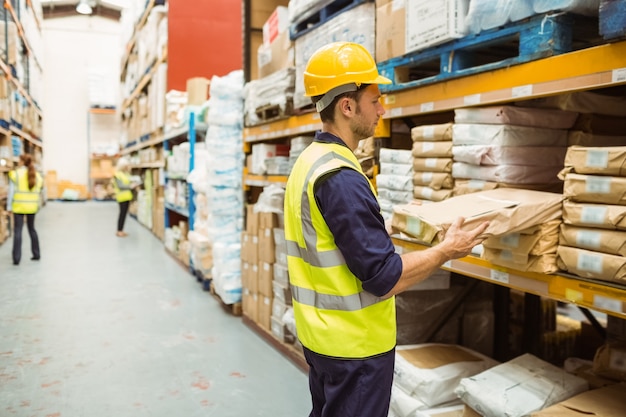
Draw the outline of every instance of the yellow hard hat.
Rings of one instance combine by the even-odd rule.
[[[367,50],[360,44],[348,42],[334,42],[320,48],[309,58],[304,74],[305,97],[325,95],[317,104],[317,112],[321,111],[331,103],[335,97],[346,92],[355,91],[363,84],[389,84],[393,82],[385,77],[379,75],[375,61]]]

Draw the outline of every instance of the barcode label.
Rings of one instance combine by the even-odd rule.
[[[427,103],[422,103],[420,106],[420,111],[423,112],[429,112],[434,110],[434,102],[425,102]]]
[[[390,115],[393,117],[397,117],[401,116],[403,112],[402,108],[394,108],[390,110]]]
[[[585,253],[581,253],[578,258],[577,263],[577,268],[582,271],[586,271],[601,274],[603,269],[602,261],[602,257],[594,254]]]
[[[612,82],[621,82],[626,81],[626,68],[619,68],[621,69],[616,69],[612,71]]]
[[[589,224],[600,224],[604,223],[604,220],[606,216],[607,207],[601,206],[596,207],[594,206],[583,206],[581,213],[581,222]]]
[[[524,97],[532,95],[533,88],[532,85],[524,85],[522,86],[513,87],[512,90],[512,97],[515,98]]]
[[[622,309],[623,304],[621,300],[598,295],[594,296],[593,304],[595,307],[600,308],[605,310],[619,313],[623,313],[623,307]]]
[[[431,172],[425,172],[423,173],[422,174],[422,181],[426,183],[430,183],[432,181],[433,177],[433,173]]]
[[[576,243],[581,247],[583,247],[595,249],[599,249],[601,244],[601,235],[599,232],[588,230],[581,230],[576,233]]]
[[[593,177],[591,176],[586,178],[585,184],[585,188],[587,193],[609,194],[611,189],[611,178],[609,177],[603,178],[605,177]]]
[[[506,272],[494,269],[490,269],[490,278],[495,281],[507,284],[509,283],[509,274]]]
[[[515,248],[519,247],[520,238],[520,234],[518,233],[510,233],[512,234],[505,235],[500,237],[500,243],[501,243],[506,246],[510,247]]]
[[[448,268],[452,268],[452,261],[450,260],[446,261],[442,266]]]
[[[422,147],[422,152],[426,153],[434,149],[435,146],[433,142],[423,142]]]
[[[469,105],[479,104],[481,101],[481,94],[472,94],[474,95],[469,95],[464,97],[464,104]]]
[[[602,168],[608,168],[609,156],[608,150],[587,150],[586,165],[587,167]]]
[[[423,127],[423,134],[424,138],[430,139],[434,138],[434,134],[435,130],[434,126],[430,125]]]

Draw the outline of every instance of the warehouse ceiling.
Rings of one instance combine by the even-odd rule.
[[[68,17],[81,15],[77,11],[77,7],[79,0],[41,0],[44,19]],[[119,20],[121,15],[121,11],[127,4],[129,0],[80,0],[83,2],[88,4],[92,10],[91,16],[98,16],[115,20]]]

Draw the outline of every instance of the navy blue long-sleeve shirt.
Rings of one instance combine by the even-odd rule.
[[[377,296],[382,296],[388,293],[398,281],[402,272],[402,262],[400,256],[395,253],[394,247],[386,230],[378,202],[372,192],[368,181],[363,175],[349,168],[345,168],[329,174],[317,182],[315,189],[315,198],[328,227],[334,236],[336,245],[341,251],[351,272],[362,281],[365,290]],[[335,143],[346,146],[341,139],[327,132],[316,132],[315,141]]]

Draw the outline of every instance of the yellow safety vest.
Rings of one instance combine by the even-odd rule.
[[[314,189],[316,181],[325,174],[344,168],[350,168],[360,173],[367,179],[354,155],[347,147],[337,144],[329,144],[314,142],[302,152],[290,175],[286,187],[284,209],[289,273],[297,335],[303,345],[316,353],[328,356],[346,358],[364,358],[387,352],[393,349],[396,343],[396,318],[394,297],[384,300],[364,290],[361,282],[349,269],[316,203]],[[371,191],[376,194],[370,182]]]
[[[124,172],[120,171],[116,171],[114,175],[113,184],[115,192],[117,202],[131,201],[133,197],[132,191],[130,187],[130,177]]]
[[[14,191],[12,203],[12,211],[17,214],[36,214],[39,208],[40,195],[43,185],[43,181],[40,174],[36,172],[36,180],[33,188],[29,190],[28,183],[28,169],[25,167],[21,167],[16,170],[9,172],[9,178],[14,184]]]

